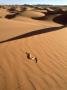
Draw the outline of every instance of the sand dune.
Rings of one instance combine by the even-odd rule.
[[[65,25],[67,25],[67,13],[65,14],[63,14],[58,16],[53,19],[55,22]]]
[[[17,11],[10,11],[15,13],[10,13],[5,15],[5,18],[10,19],[16,18],[17,20],[17,17],[21,17],[21,18],[25,17],[23,18],[27,17],[33,19],[39,19],[46,16],[45,15],[44,12],[45,13],[44,11],[31,10],[27,10],[19,12]],[[43,11],[44,13],[42,13]]]
[[[0,44],[0,49],[1,53],[0,58],[0,64],[1,68],[0,75],[0,89],[13,90],[11,89],[17,90],[15,89],[22,90],[37,90],[35,89],[41,90],[45,90],[43,89],[50,90],[48,89],[53,90],[66,90],[67,86],[66,73],[67,69],[66,69],[67,64],[66,62],[67,58],[66,51],[67,53],[66,42],[67,41],[66,34],[66,29],[63,29],[61,30],[49,33],[44,33],[40,35],[37,35],[37,36],[24,39],[21,38],[21,39],[15,41],[9,42],[2,44]],[[32,61],[28,60],[25,53],[26,51],[29,52],[38,58],[38,63],[35,63],[35,61]],[[61,36],[60,34],[61,32]]]
[[[44,16],[44,14],[39,12],[33,11],[24,11],[24,13],[23,11],[21,15],[24,16],[32,18],[38,18],[39,16],[39,18]]]
[[[2,18],[6,16],[9,12],[5,9],[2,9],[1,7],[0,12],[0,18]]]
[[[0,35],[0,41],[3,40],[5,40],[12,37],[18,35],[16,34],[20,35],[22,33],[23,34],[29,31],[31,31],[41,29],[45,27],[47,27],[47,25],[45,25],[41,20],[39,23],[39,21],[26,18],[25,17],[22,21],[18,20],[13,20],[15,19],[11,20],[5,19],[0,19],[0,32],[1,30]],[[48,23],[47,21],[46,23]]]
[[[66,20],[66,14],[62,15],[57,14],[49,15],[46,14],[46,19],[42,20],[44,19],[39,20],[33,19],[31,18],[36,17],[41,17],[45,14],[42,13],[28,10],[28,11],[21,12],[21,17],[18,13],[14,18],[8,19],[9,18],[4,18],[0,19],[0,90],[67,90],[67,30],[66,23],[63,21],[65,23],[62,23],[58,22],[57,18],[61,19],[58,21],[61,21],[62,19]],[[30,57],[32,57],[35,59],[29,59],[26,53],[26,52],[29,53]],[[6,14],[6,11],[4,15],[7,15],[7,12]],[[37,61],[37,63],[35,60],[36,57]],[[12,13],[8,14],[9,15],[12,15],[10,14]],[[2,12],[1,13],[2,15]]]

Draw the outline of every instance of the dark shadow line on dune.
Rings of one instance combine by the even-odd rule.
[[[29,32],[15,37],[2,41],[0,41],[0,43],[3,43],[15,40],[25,38],[33,36],[40,34],[46,33],[54,31],[60,30],[66,26],[60,26],[58,27],[54,27],[43,29],[38,30]]]

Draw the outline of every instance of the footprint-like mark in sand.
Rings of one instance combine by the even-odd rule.
[[[34,60],[37,64],[38,60],[37,57],[33,56],[31,53],[27,52],[26,51],[27,58],[30,60]]]

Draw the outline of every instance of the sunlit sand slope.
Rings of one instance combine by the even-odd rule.
[[[41,17],[45,14],[38,12],[40,11],[32,11],[32,13],[30,9],[30,11],[26,11],[23,13],[24,15],[23,17],[22,12],[20,17],[19,13],[16,17],[15,17],[11,19],[5,18],[6,17],[0,18],[0,90],[67,90],[67,29],[66,24],[67,22],[63,23],[61,23],[57,22],[57,18],[59,18],[58,16],[56,17],[53,16],[55,15],[50,15],[50,16],[46,14],[46,20],[44,17],[42,18],[39,20],[32,19],[32,17]],[[2,10],[1,12],[1,16],[7,15],[7,13],[8,12],[4,11],[5,14],[2,13]],[[61,21],[62,16],[65,17],[63,16],[65,15],[61,15],[60,19]],[[51,11],[52,13],[54,12],[52,11]],[[26,15],[28,16],[24,17]],[[55,18],[55,20],[53,19]],[[44,21],[43,19],[44,18]]]
[[[22,38],[22,37],[19,39],[16,38],[15,40],[9,41],[2,43],[0,43],[0,76],[0,90],[66,90],[67,88],[67,28],[61,29],[57,28],[56,27],[57,31],[50,31],[52,32],[47,31],[46,33],[45,29],[46,31],[45,27],[41,32],[41,30],[36,33],[36,35],[30,31],[27,31],[31,34],[26,38]],[[26,52],[28,52],[32,54],[33,56],[37,57],[37,62],[36,64],[35,60],[29,60],[27,57]],[[53,30],[56,28],[50,28],[53,29]],[[49,28],[51,27],[47,27]],[[46,29],[48,30],[50,29]]]

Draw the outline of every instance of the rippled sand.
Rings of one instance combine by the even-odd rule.
[[[26,17],[25,19],[25,17],[21,19],[23,20],[14,19],[10,20],[3,18],[0,19],[0,90],[67,90],[67,29],[66,27],[56,23],[52,21],[47,20],[47,21],[34,20]],[[33,60],[29,60],[27,57],[26,52],[28,52],[32,55],[36,57],[37,57],[37,63]]]

